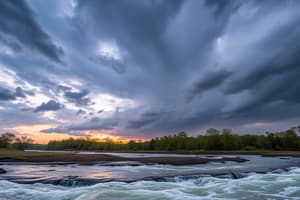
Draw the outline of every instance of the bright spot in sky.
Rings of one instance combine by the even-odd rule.
[[[100,42],[99,45],[98,49],[98,53],[102,56],[115,59],[116,60],[121,60],[122,58],[122,56],[119,48],[115,41],[111,42]]]
[[[2,85],[6,85],[10,87],[15,88],[16,84],[15,85],[16,80],[16,76],[15,72],[12,72],[14,71],[8,69],[2,65],[0,65],[0,84]]]
[[[77,2],[74,0],[65,0],[63,1],[59,1],[61,4],[62,9],[64,14],[69,17],[74,17],[75,13],[74,11],[77,5]]]
[[[133,108],[137,106],[137,103],[131,99],[121,98],[109,94],[103,93],[101,94],[95,94],[92,98],[95,103],[95,104],[90,107],[94,108],[96,110],[102,110],[102,109],[106,111],[115,111],[116,107],[120,107],[121,110],[125,108],[126,109]]]
[[[43,118],[51,120],[56,120],[57,119],[56,114],[55,112],[51,111],[46,111],[48,112],[43,112],[42,114]]]
[[[218,37],[216,41],[216,47],[217,51],[221,53],[224,49],[224,39],[223,41],[222,37]]]
[[[47,102],[51,99],[42,93],[40,93],[36,92],[34,96],[30,96],[28,95],[25,103],[28,104],[29,104],[30,107],[35,108],[38,106],[39,106],[43,103]]]

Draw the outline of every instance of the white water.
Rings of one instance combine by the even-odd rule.
[[[52,179],[59,179],[71,176],[76,176],[79,178],[90,178],[94,179],[124,181],[140,180],[149,177],[160,177],[199,174],[211,174],[213,173],[218,174],[234,172],[242,173],[245,172],[251,172],[255,171],[260,172],[272,171],[276,169],[282,169],[292,167],[300,167],[300,158],[293,158],[283,159],[276,157],[265,157],[248,155],[241,157],[249,160],[249,161],[242,163],[231,162],[219,163],[212,162],[204,165],[187,165],[183,166],[163,165],[142,165],[136,166],[126,165],[130,162],[119,162],[105,163],[85,166],[85,165],[68,164],[62,165],[58,165],[54,163],[43,164],[43,165],[31,163],[1,163],[0,167],[6,170],[8,172],[0,176],[0,180],[14,180],[14,182],[24,183],[30,181],[43,178]],[[149,156],[148,154],[144,156]]]
[[[251,200],[274,199],[287,199],[300,200],[300,168],[294,168],[288,172],[280,174],[275,173],[259,174],[253,174],[245,178],[239,179],[223,179],[211,177],[206,177],[189,180],[179,180],[176,182],[166,182],[140,181],[132,183],[111,182],[107,183],[101,183],[93,186],[72,188],[50,185],[40,184],[26,185],[18,184],[6,181],[0,181],[0,200],[89,200],[151,200],[190,200],[213,199],[247,199]]]

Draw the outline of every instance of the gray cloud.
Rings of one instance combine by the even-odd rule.
[[[70,91],[73,89],[71,87],[63,86],[64,85],[59,85],[57,88],[58,93],[59,92],[62,91],[67,92],[65,91]]]
[[[80,123],[73,123],[66,126],[58,126],[54,128],[51,128],[43,130],[40,132],[49,133],[71,133],[81,131],[100,130],[112,130],[116,128],[119,124],[120,120],[119,115],[119,108],[117,108],[112,116],[108,118],[93,117],[90,119]]]
[[[11,90],[1,87],[0,88],[0,100],[14,100],[19,97],[20,98],[26,98],[26,94],[25,96],[23,89],[21,87],[17,87],[15,90],[15,92],[12,92]]]
[[[81,109],[79,109],[76,114],[77,115],[81,115],[86,114],[86,111],[85,111]]]
[[[15,96],[17,97],[26,98],[26,97],[22,88],[21,87],[17,87],[15,92]]]
[[[73,136],[88,136],[90,135],[84,132],[76,131],[69,130],[68,128],[62,127],[56,127],[54,128],[50,128],[42,130],[40,131],[43,133],[51,134],[52,133],[56,133],[67,134]]]
[[[4,35],[0,35],[0,43],[2,43],[2,45],[6,46],[13,50],[15,52],[20,52],[22,51],[22,47],[16,42],[10,39],[5,37]]]
[[[55,45],[51,39],[51,38],[42,28],[35,19],[35,15],[31,9],[24,0],[20,0],[13,2],[8,0],[4,0],[0,2],[0,25],[1,23],[0,33],[2,33],[1,37],[5,44],[11,47],[15,50],[19,50],[22,48],[19,46],[24,46],[41,54],[56,62],[62,63],[61,56],[63,55],[63,51],[61,47]]]
[[[106,56],[95,56],[91,58],[91,61],[97,64],[102,65],[106,67],[108,67],[115,71],[116,73],[120,74],[124,74],[126,71],[126,62],[114,59],[114,58]]]
[[[208,90],[214,89],[215,88],[219,86],[230,76],[230,73],[226,71],[221,71],[217,72],[207,73],[206,76],[196,82],[190,90],[186,98],[188,102],[192,100],[192,99],[195,95],[200,94]]]
[[[49,124],[56,123],[56,122],[50,119],[45,119],[33,112],[27,112],[29,108],[27,107],[26,106],[26,111],[22,111],[23,108],[24,110],[24,104],[20,103],[12,103],[9,101],[2,101],[0,105],[6,108],[1,110],[0,111],[0,129],[3,128],[12,128],[16,126],[17,125],[21,125],[25,126],[28,125],[45,124]]]
[[[41,132],[46,133],[67,133],[71,135],[77,134],[78,132],[78,131],[97,130],[111,130],[115,128],[118,124],[118,123],[119,122],[114,119],[107,120],[107,119],[102,120],[94,118],[92,118],[92,120],[79,124],[76,124],[64,127],[58,126],[54,128],[52,128],[41,130]],[[86,135],[85,133],[82,134]]]
[[[42,133],[67,133],[69,130],[67,128],[63,127],[57,127],[53,128],[50,128],[41,130]]]
[[[51,99],[58,99],[72,105],[57,113],[61,120],[68,121],[67,125],[57,124],[58,128],[64,127],[65,131],[110,130],[116,134],[130,134],[134,136],[149,137],[177,132],[183,130],[190,131],[195,134],[210,126],[242,129],[257,124],[272,124],[281,122],[283,128],[298,120],[300,113],[299,105],[300,97],[299,65],[300,3],[296,1],[281,1],[275,4],[271,1],[200,1],[196,0],[182,1],[112,1],[79,1],[76,7],[70,7],[67,14],[61,3],[49,1],[42,4],[35,1],[28,1],[28,6],[24,3],[17,3],[16,10],[20,9],[20,4],[28,7],[17,16],[11,7],[2,13],[0,22],[5,25],[0,32],[0,43],[18,53],[10,56],[0,52],[1,63],[17,74],[20,78],[36,87],[35,93],[39,92]],[[53,47],[49,54],[44,51],[43,55],[57,62],[62,59],[53,41],[58,41],[64,48],[64,56],[65,68],[58,67],[51,62],[43,62],[35,57],[28,57],[22,53],[29,49],[38,52],[46,46]],[[7,101],[29,95],[20,83],[22,90],[15,91],[0,90],[0,98],[8,100],[0,102],[2,107],[11,106]],[[108,45],[108,51],[116,49],[120,54],[121,59],[99,54],[99,46],[104,43]],[[33,30],[46,34],[40,41],[44,45],[32,41],[38,40],[41,36],[29,37],[26,24],[34,23]],[[12,18],[16,19],[15,26],[20,30],[24,29],[24,37],[6,26],[13,23]],[[121,107],[118,117],[107,115],[117,103]],[[92,97],[98,94],[105,94],[103,101],[96,102]],[[121,101],[126,99],[134,103],[129,105]],[[105,103],[110,95],[116,98]],[[12,5],[8,2],[4,1],[5,6]],[[35,16],[29,7],[35,9]],[[48,13],[49,7],[54,11]],[[105,112],[97,112],[103,108]],[[5,112],[1,109],[0,115]],[[94,100],[97,105],[92,105]]]
[[[79,106],[85,106],[91,103],[91,101],[89,97],[86,96],[89,94],[89,91],[85,89],[84,89],[79,92],[75,92],[69,91],[70,90],[65,91],[64,95],[70,102],[74,103]]]
[[[47,103],[43,103],[34,110],[36,112],[52,111],[54,111],[58,110],[62,108],[62,105],[59,103],[53,100],[49,100]]]
[[[151,112],[147,111],[149,112],[142,113],[140,117],[139,115],[139,119],[134,119],[136,120],[129,121],[127,127],[132,129],[136,129],[141,128],[150,124],[158,120],[162,117],[169,113],[164,111],[156,112]]]
[[[14,94],[9,90],[5,88],[0,87],[0,100],[14,100],[16,98]]]

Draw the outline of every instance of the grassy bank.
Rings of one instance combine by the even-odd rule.
[[[32,159],[30,158],[45,157],[53,157],[71,155],[75,153],[73,151],[65,152],[34,152],[28,151],[30,152],[18,150],[12,149],[0,149],[0,162],[4,160],[11,160],[26,161]]]
[[[94,154],[85,154],[81,155],[76,153],[76,151],[56,152],[42,152],[24,151],[9,149],[0,149],[0,162],[23,162],[21,161],[28,162],[75,162],[82,163],[86,162],[105,161],[126,161],[129,159],[121,157],[102,154],[100,153],[105,153],[105,151],[97,151],[101,154],[92,155]],[[196,151],[113,151],[116,153],[152,153],[161,154],[161,156],[156,158],[166,158],[165,154],[194,154],[201,155],[201,154],[205,155],[209,154],[210,155],[251,155],[272,156],[270,157],[279,156],[285,156],[300,157],[300,151],[214,151],[198,150]],[[180,160],[180,155],[177,156],[173,162],[175,162],[176,158]]]

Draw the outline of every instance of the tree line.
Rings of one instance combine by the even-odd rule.
[[[192,150],[300,150],[300,126],[297,127],[294,127],[282,132],[274,132],[276,133],[268,132],[263,135],[251,134],[243,135],[233,134],[230,129],[223,129],[222,131],[212,128],[208,129],[204,135],[190,136],[185,132],[181,132],[177,134],[154,138],[148,141],[141,142],[137,142],[133,140],[125,144],[110,142],[112,141],[100,142],[95,139],[87,138],[81,138],[77,139],[71,138],[59,141],[51,141],[44,147],[48,150],[89,150],[112,151],[169,151]]]
[[[33,143],[33,140],[30,138],[26,136],[16,137],[16,135],[12,133],[4,133],[0,135],[0,148],[9,148],[23,150],[29,147],[30,144]]]

